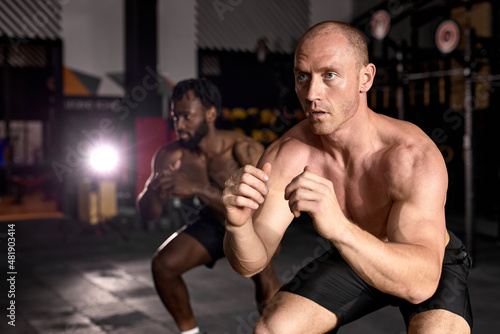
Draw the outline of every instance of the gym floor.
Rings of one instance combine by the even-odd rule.
[[[0,333],[84,334],[105,333],[122,334],[135,333],[178,333],[176,326],[156,295],[150,271],[150,259],[155,250],[175,227],[158,224],[147,231],[142,230],[133,218],[119,219],[97,227],[62,219],[14,222],[15,234],[15,275],[8,275],[7,258],[8,222],[2,222],[0,226],[0,246],[4,255],[0,268],[11,281],[2,278],[0,285],[0,307],[3,311],[0,323]],[[258,316],[253,298],[253,284],[251,280],[240,277],[232,271],[226,259],[222,259],[211,270],[204,267],[194,269],[185,275],[198,325],[204,331],[211,334],[249,334]],[[498,238],[478,233],[475,239],[475,264],[470,276],[470,291],[474,316],[474,333],[497,333],[500,329],[500,243]],[[279,278],[283,283],[302,264],[308,261],[324,245],[307,222],[298,220],[291,225],[283,240],[281,252],[274,264]],[[404,323],[397,310],[389,306],[342,328],[339,333],[405,334]],[[459,219],[448,227],[463,239],[463,230]],[[13,302],[15,310],[7,310]]]

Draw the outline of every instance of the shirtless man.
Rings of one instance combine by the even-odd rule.
[[[471,261],[462,244],[446,227],[444,210],[447,188],[447,170],[441,154],[429,137],[413,124],[375,113],[367,107],[367,93],[375,77],[375,66],[369,62],[366,41],[356,29],[341,22],[323,22],[309,29],[299,41],[295,54],[294,70],[297,94],[307,118],[289,131],[267,149],[256,167],[244,166],[227,181],[223,197],[227,218],[224,244],[226,255],[234,269],[243,276],[252,276],[265,268],[291,221],[305,211],[310,215],[316,231],[335,246],[305,267],[289,283],[284,285],[267,306],[255,329],[255,333],[325,333],[387,305],[399,306],[410,333],[471,333],[472,318],[466,281]]]
[[[147,222],[160,216],[164,211],[169,199],[173,197],[188,198],[196,196],[201,202],[201,209],[195,222],[182,228],[171,236],[159,247],[152,260],[152,269],[154,281],[159,295],[166,308],[170,312],[182,333],[194,334],[199,332],[189,301],[188,291],[181,275],[196,266],[205,265],[210,268],[214,266],[215,261],[223,257],[224,217],[224,208],[221,201],[222,191],[225,182],[232,173],[242,166],[247,164],[255,166],[264,149],[261,144],[245,136],[233,131],[224,131],[215,128],[215,121],[221,110],[221,99],[219,91],[210,81],[193,79],[179,82],[173,90],[173,106],[172,115],[178,139],[160,148],[153,159],[152,172],[143,191],[138,197],[137,205],[142,219]],[[280,286],[271,264],[266,269],[253,277],[255,285],[257,302],[259,307],[276,293]],[[187,207],[186,212],[189,217],[194,214],[196,207]]]

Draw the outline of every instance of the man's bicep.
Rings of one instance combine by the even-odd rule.
[[[443,241],[446,230],[444,210],[436,210],[430,207],[426,207],[415,203],[400,201],[393,203],[388,220],[387,231],[387,235],[390,242],[404,243],[409,244],[427,244],[433,240],[440,239],[443,235]]]
[[[439,244],[444,243],[446,238],[445,207],[448,179],[446,167],[439,151],[432,146],[425,150],[404,150],[395,156],[393,165],[398,167],[390,171],[388,175],[389,185],[389,196],[393,202],[388,223],[388,237],[394,239],[395,242],[422,243]]]
[[[387,235],[390,242],[419,245],[426,247],[440,256],[443,254],[446,240],[446,225],[444,205],[446,192],[438,182],[440,181],[431,177],[425,180],[416,182],[412,185],[405,196],[394,201],[392,205],[388,220]]]

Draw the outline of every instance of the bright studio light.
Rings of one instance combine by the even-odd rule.
[[[99,172],[109,172],[114,170],[118,163],[118,155],[115,149],[109,146],[99,146],[92,151],[90,155],[90,164],[93,169]]]

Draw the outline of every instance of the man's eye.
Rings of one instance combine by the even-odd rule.
[[[301,73],[297,75],[297,79],[300,81],[306,80],[308,76],[306,74],[302,73]]]
[[[336,77],[337,76],[333,73],[328,73],[324,76],[328,79],[332,79]]]

